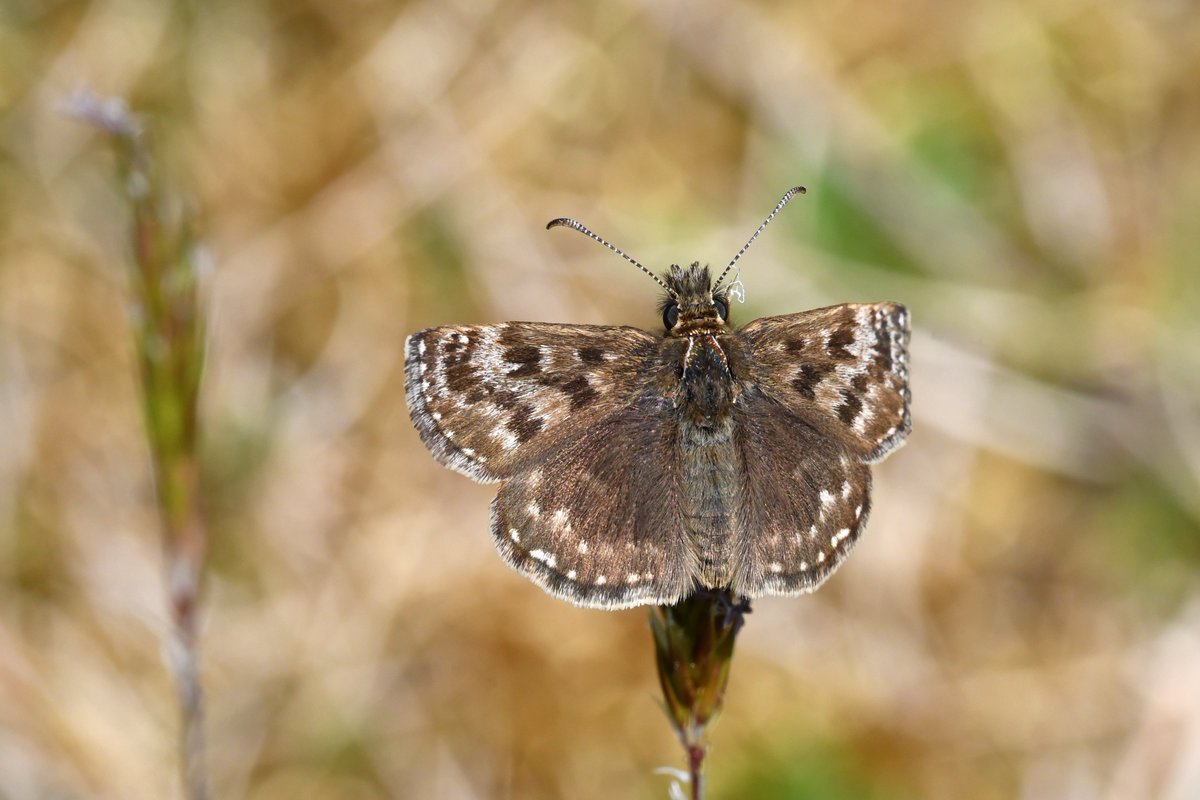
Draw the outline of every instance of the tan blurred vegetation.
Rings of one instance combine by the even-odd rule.
[[[649,265],[728,259],[788,185],[809,186],[742,261],[749,302],[733,310],[741,320],[847,300],[901,300],[913,310],[914,432],[907,447],[876,470],[875,513],[854,558],[814,597],[759,601],[742,636],[711,760],[713,798],[1200,798],[1200,470],[1200,10],[1185,1],[930,2],[537,4],[532,2],[6,1],[0,8],[0,798],[153,798],[177,796],[174,695],[160,654],[167,622],[151,478],[128,325],[127,218],[97,134],[58,113],[78,86],[129,98],[177,184],[194,194],[211,255],[209,371],[204,391],[206,477],[214,530],[202,645],[215,795],[254,798],[665,798],[668,780],[651,770],[681,762],[658,702],[645,612],[583,612],[550,598],[506,568],[488,542],[487,509],[493,491],[438,467],[422,448],[404,410],[401,342],[429,324],[526,319],[657,326],[653,285],[583,236],[541,230],[548,218],[572,214]]]

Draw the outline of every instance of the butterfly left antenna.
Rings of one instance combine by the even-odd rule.
[[[674,298],[678,300],[676,293],[660,278],[640,263],[604,239],[600,237],[574,219],[568,218],[558,218],[549,222],[546,226],[547,230],[557,227],[569,227],[591,238],[622,257],[648,275]]]
[[[782,210],[785,205],[797,195],[806,193],[805,186],[795,186],[787,191],[774,209],[757,229],[742,248],[738,252],[714,283],[714,286],[720,286],[723,279],[736,264],[741,257],[777,214]]]

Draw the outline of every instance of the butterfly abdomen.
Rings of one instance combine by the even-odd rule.
[[[732,555],[731,518],[736,505],[737,481],[737,455],[733,437],[733,420],[728,416],[714,426],[698,426],[685,419],[680,426],[681,461],[682,473],[680,481],[682,521],[689,539],[694,546],[700,569],[699,579],[705,586],[716,587],[727,585],[732,573]]]

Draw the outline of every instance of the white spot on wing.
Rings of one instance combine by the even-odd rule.
[[[865,406],[854,421],[853,428],[860,434],[865,433],[866,426],[874,418],[874,413],[870,406]]]
[[[781,562],[771,562],[768,566],[769,570],[773,573],[781,573],[783,568]]]
[[[586,540],[580,539],[578,546],[578,551],[582,554],[586,554],[588,551],[588,544]]]
[[[510,528],[509,535],[513,542],[519,543],[520,539],[520,535],[518,529],[514,528]]]
[[[545,564],[552,569],[556,567],[557,563],[556,559],[554,555],[540,549],[535,549],[529,552],[531,557]]]
[[[607,579],[605,575],[601,575],[596,578],[595,584],[601,586],[607,584]]]
[[[530,503],[527,507],[527,511],[530,516],[536,518],[540,517],[540,508],[537,503]]]

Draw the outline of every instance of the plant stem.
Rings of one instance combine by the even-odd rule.
[[[198,636],[200,582],[207,545],[206,529],[199,514],[197,505],[192,505],[193,515],[174,542],[176,546],[167,553],[170,601],[173,622],[172,645],[169,651],[169,666],[174,676],[181,713],[180,762],[186,797],[190,800],[207,800],[210,796],[207,776],[204,722],[204,694],[200,677]]]
[[[749,600],[736,600],[727,590],[703,590],[674,605],[656,607],[650,610],[651,627],[654,638],[658,674],[664,697],[664,708],[685,750],[688,764],[690,800],[702,800],[704,793],[704,770],[707,751],[707,731],[721,710],[728,681],[735,639],[750,609]]]
[[[210,796],[205,760],[204,697],[200,678],[198,637],[201,582],[208,544],[199,467],[199,393],[204,364],[206,333],[199,300],[199,281],[191,215],[185,203],[168,197],[146,144],[141,125],[121,99],[82,93],[72,99],[67,113],[107,133],[115,154],[121,190],[129,206],[132,224],[131,323],[140,371],[143,409],[161,527],[171,628],[166,660],[174,678],[181,712],[180,761],[184,793],[189,800],[207,800]]]
[[[691,795],[691,800],[702,800],[704,792],[703,777],[703,770],[706,747],[702,745],[693,745],[688,748],[689,774],[689,783]]]

